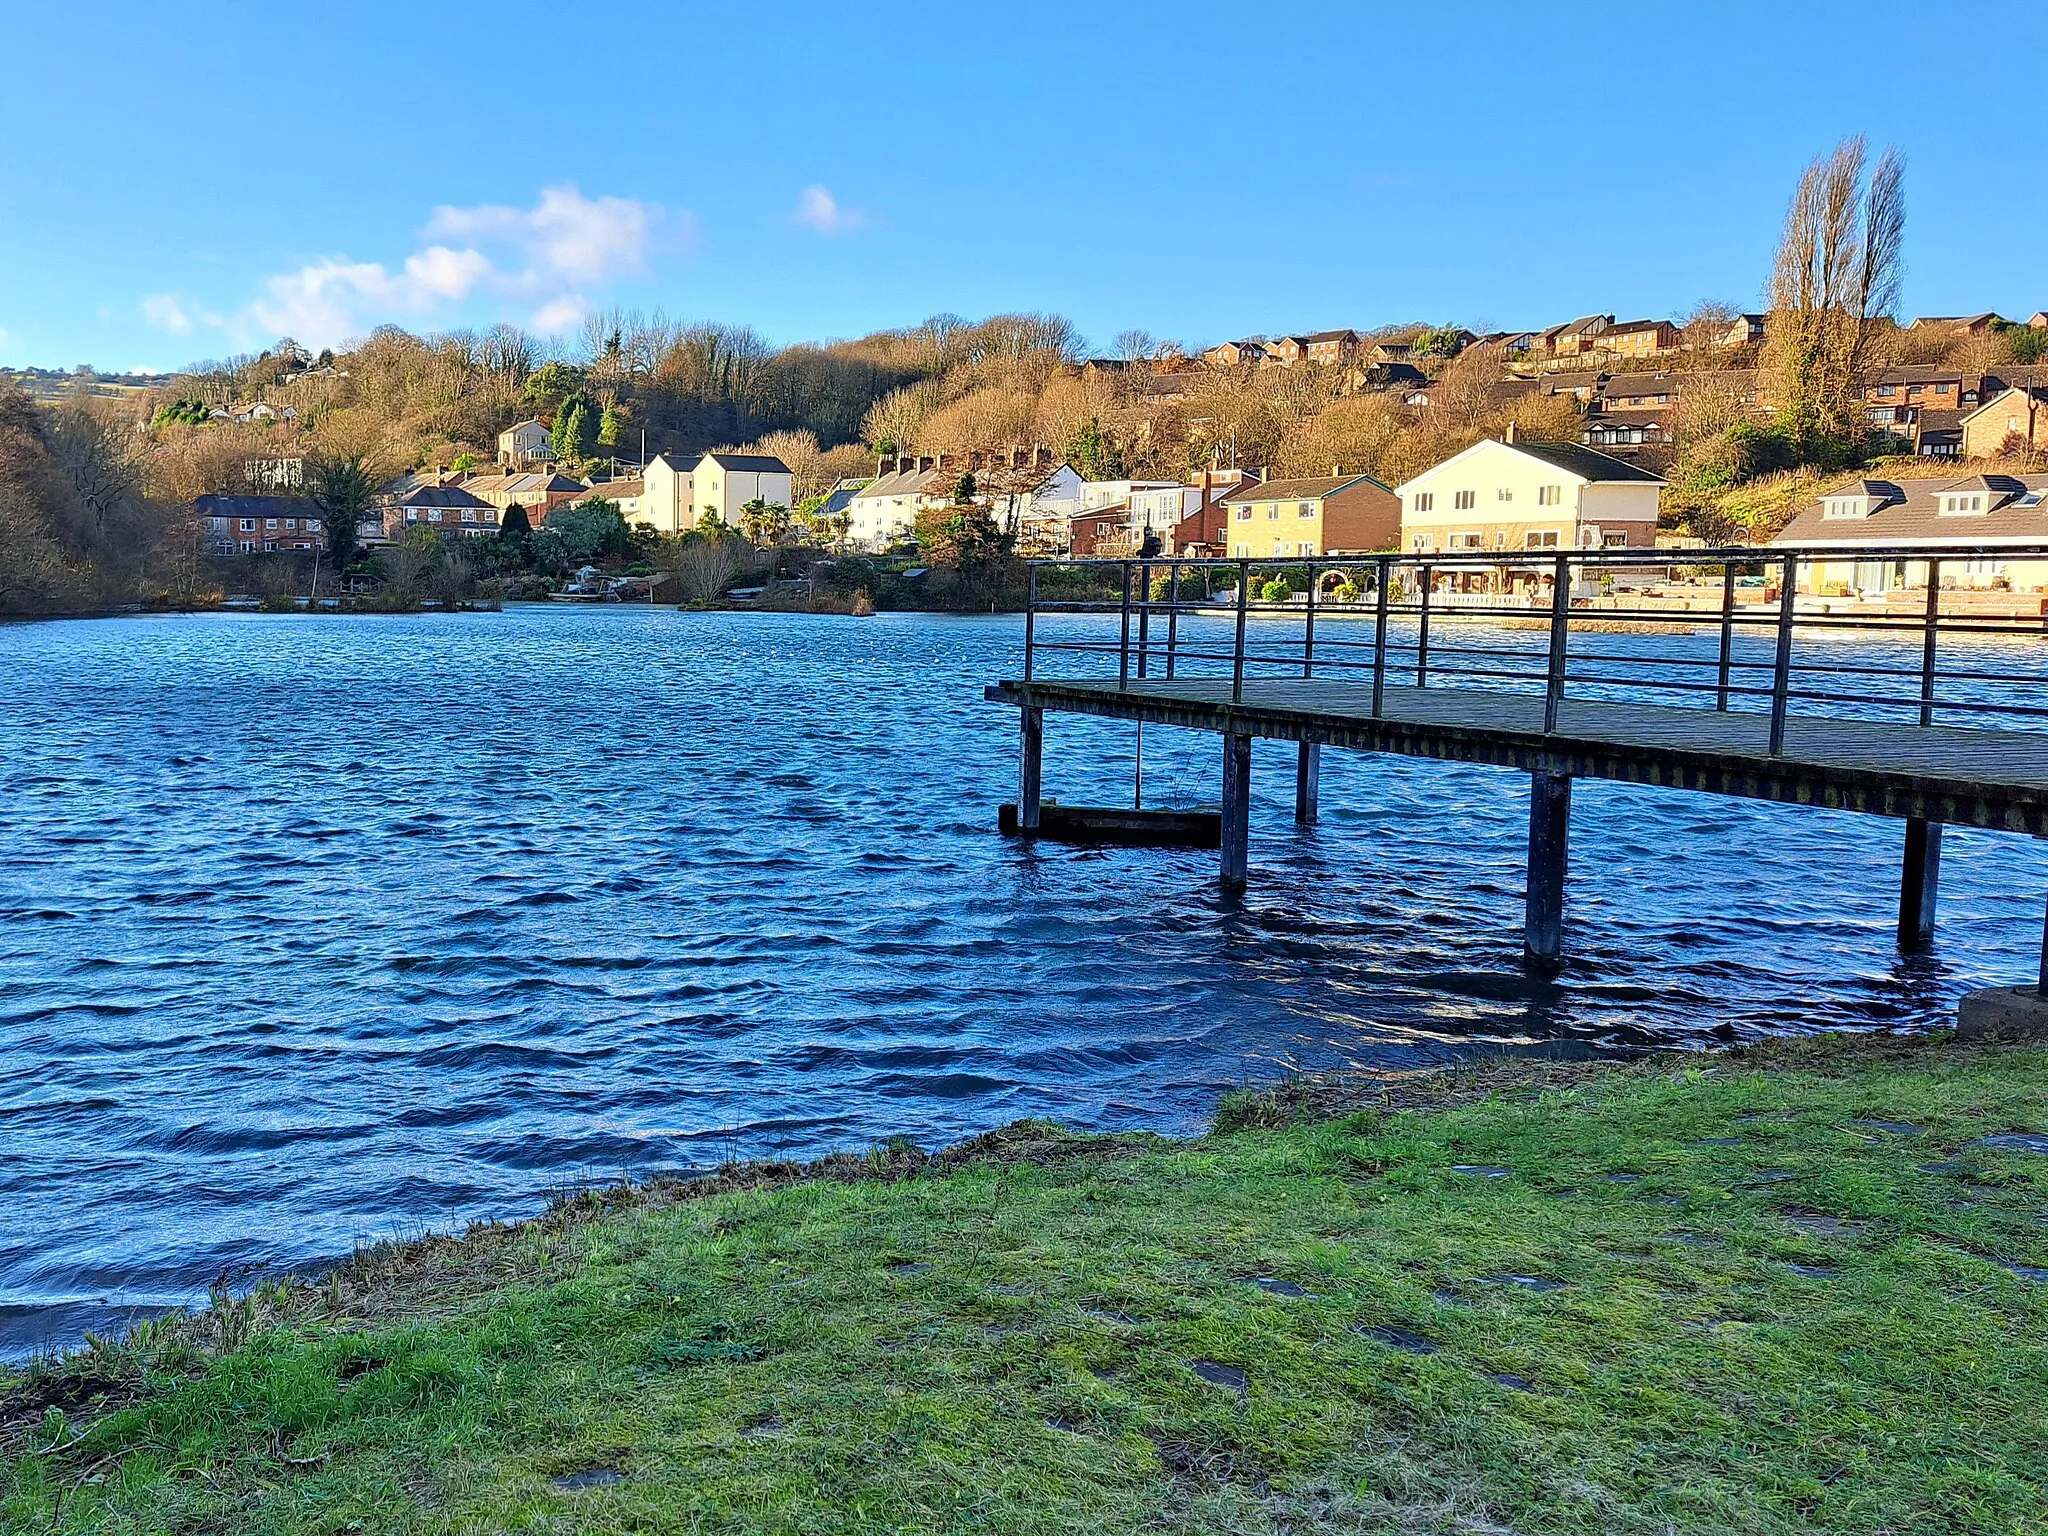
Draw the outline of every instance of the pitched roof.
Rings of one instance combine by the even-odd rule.
[[[1966,422],[1990,411],[2012,395],[2017,394],[2030,399],[2037,404],[2048,404],[2048,385],[2015,382],[1994,393],[1987,387],[1983,403],[1976,408],[1960,417],[1960,422]],[[1952,413],[1939,413],[1946,416]]]
[[[1638,319],[1609,323],[1600,334],[1604,335],[1651,330],[1672,325],[1672,321],[1656,319]]]
[[[1305,339],[1311,343],[1340,340],[1348,337],[1354,340],[1361,339],[1357,331],[1345,327],[1344,329],[1328,330],[1310,334]]]
[[[1783,545],[1840,543],[1883,544],[1926,542],[1984,543],[1989,542],[2048,543],[2048,475],[1976,475],[1858,481],[1824,494],[1803,509],[1772,542]],[[1870,515],[1851,519],[1826,519],[1821,503],[1836,496],[1865,494],[1884,498]],[[1945,493],[1986,491],[1989,511],[1968,515],[1942,514],[1939,499]]]
[[[957,483],[958,478],[949,472],[944,476],[936,469],[922,470],[899,470],[878,478],[854,494],[853,500],[858,500],[929,493],[942,482]]]
[[[194,499],[193,506],[202,516],[267,517],[286,516],[319,518],[321,509],[310,499],[270,495],[244,495],[220,493],[206,493]]]
[[[770,455],[747,454],[724,452],[710,452],[702,455],[725,469],[745,472],[790,474],[789,467],[777,457]]]
[[[1502,445],[1512,450],[1531,456],[1593,483],[1615,482],[1664,483],[1661,477],[1639,466],[1580,445],[1546,440],[1519,440]]]
[[[1365,484],[1388,490],[1384,484],[1371,476],[1362,474],[1349,476],[1292,478],[1252,484],[1222,499],[1228,504],[1291,500],[1308,500],[1321,499],[1339,491]]]
[[[429,486],[410,491],[401,498],[400,505],[404,507],[439,507],[444,508],[487,507],[492,505],[463,488],[454,486]]]

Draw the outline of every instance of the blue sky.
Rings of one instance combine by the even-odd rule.
[[[261,6],[105,4],[13,8],[0,73],[11,128],[0,190],[0,363],[154,368],[254,348],[286,330],[317,346],[386,320],[425,330],[508,319],[548,329],[607,304],[751,324],[775,341],[854,335],[943,311],[1058,310],[1099,343],[1130,326],[1197,345],[1238,334],[1424,318],[1521,327],[1595,311],[1663,315],[1708,298],[1753,305],[1798,168],[1845,133],[1898,144],[1908,156],[1908,312],[2048,307],[2048,207],[2029,135],[1977,127],[2021,99],[2048,41],[2048,7],[1975,3],[1668,3],[1618,11],[1545,3],[1029,4],[388,4]]]

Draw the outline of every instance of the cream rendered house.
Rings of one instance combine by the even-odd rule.
[[[772,505],[787,507],[792,504],[793,474],[785,463],[775,456],[722,452],[704,453],[693,468],[690,501],[695,513],[689,520],[690,524],[709,510],[731,525],[737,523],[741,508],[757,500]]]
[[[1608,548],[1655,548],[1660,491],[1666,482],[1648,470],[1573,443],[1516,441],[1511,427],[1507,440],[1479,442],[1397,487],[1401,508],[1401,548],[1404,553],[1545,555],[1563,551]],[[1509,583],[1547,573],[1547,566],[1517,560],[1496,567]],[[1478,568],[1457,575],[1460,586],[1482,582],[1488,571]]]
[[[690,462],[679,455],[663,453],[651,460],[644,469],[638,515],[630,520],[648,524],[661,533],[675,534],[694,526],[697,516],[693,504],[693,476]]]
[[[529,419],[520,422],[500,433],[497,440],[498,458],[501,464],[523,464],[544,456],[549,456],[550,436],[548,429],[537,420]]]

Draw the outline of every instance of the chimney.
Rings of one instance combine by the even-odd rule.
[[[878,457],[878,465],[877,474],[878,478],[887,476],[895,472],[897,464],[896,458],[892,455],[885,454]]]
[[[1503,439],[1504,443],[1512,445],[1516,442],[1516,425],[1512,417],[1506,424]]]
[[[1342,478],[1341,464],[1333,464],[1330,472],[1332,478]]]

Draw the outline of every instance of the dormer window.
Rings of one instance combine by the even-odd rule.
[[[1822,503],[1824,520],[1862,519],[1869,514],[1871,498],[1861,495],[1824,498]]]
[[[1982,492],[1946,494],[1940,497],[1940,516],[1958,516],[1981,515],[1986,511],[1986,496]]]

